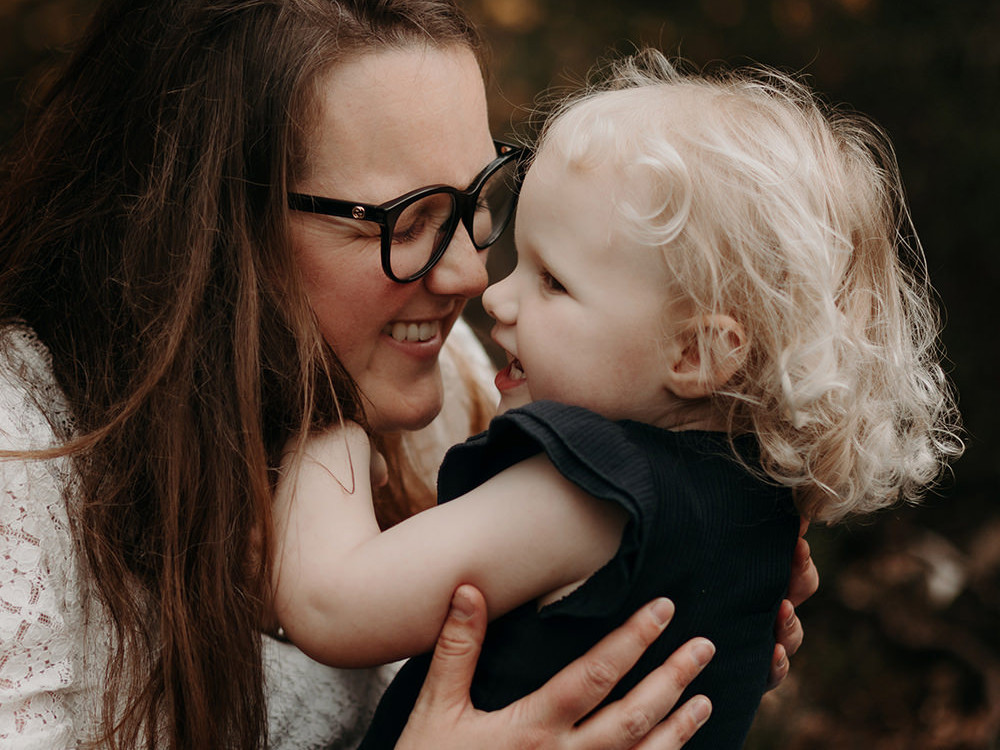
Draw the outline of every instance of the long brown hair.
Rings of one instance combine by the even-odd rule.
[[[267,593],[272,471],[290,434],[341,418],[364,419],[354,384],[322,337],[295,275],[287,234],[286,184],[303,162],[318,78],[346,55],[417,42],[480,47],[473,26],[450,0],[107,0],[96,13],[78,50],[7,152],[0,168],[0,320],[30,324],[51,351],[54,371],[75,415],[75,435],[64,435],[80,474],[80,498],[69,503],[74,532],[113,623],[115,644],[103,715],[103,742],[118,749],[145,745],[177,748],[260,747],[267,730],[259,636]]]

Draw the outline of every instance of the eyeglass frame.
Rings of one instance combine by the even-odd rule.
[[[389,279],[397,283],[410,283],[418,280],[430,272],[442,258],[452,242],[460,220],[465,227],[473,244],[479,251],[487,249],[502,235],[514,215],[525,165],[518,166],[515,172],[510,213],[499,228],[495,228],[482,245],[475,240],[473,225],[479,194],[489,178],[510,161],[524,157],[528,152],[527,148],[494,139],[497,156],[482,170],[465,190],[442,184],[427,186],[410,191],[392,200],[376,205],[293,192],[287,193],[288,205],[291,210],[376,223],[380,228],[381,263],[383,271]],[[397,219],[408,206],[428,196],[441,193],[451,194],[455,206],[445,238],[420,270],[404,278],[397,277],[391,269],[391,249],[393,233]]]

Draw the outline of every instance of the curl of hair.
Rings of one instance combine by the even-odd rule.
[[[885,507],[897,501],[916,501],[962,451],[958,413],[941,362],[938,313],[921,248],[908,213],[893,150],[882,130],[861,115],[825,105],[801,81],[773,69],[753,68],[709,74],[689,72],[653,50],[597,68],[587,89],[556,107],[542,129],[538,149],[556,149],[580,170],[608,163],[621,174],[623,187],[615,198],[623,232],[663,256],[669,309],[681,301],[696,325],[715,312],[730,315],[744,327],[749,341],[745,367],[712,397],[728,416],[731,431],[752,430],[759,439],[763,470],[774,480],[794,488],[800,510],[813,519],[831,521]],[[719,354],[709,330],[698,327],[702,367],[707,369]]]
[[[364,420],[355,386],[322,336],[299,281],[288,240],[286,185],[307,163],[306,144],[317,114],[316,87],[324,72],[349,56],[410,44],[461,45],[478,51],[481,45],[470,22],[452,0],[108,0],[98,9],[77,51],[0,161],[0,321],[29,324],[51,351],[54,371],[75,415],[75,431],[63,448],[35,455],[72,454],[80,475],[79,502],[69,502],[74,534],[114,627],[100,747],[249,748],[266,745],[266,714],[260,649],[270,575],[271,496],[280,453],[289,436],[345,418]]]

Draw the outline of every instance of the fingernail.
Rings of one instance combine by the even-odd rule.
[[[692,713],[693,717],[700,727],[710,716],[712,708],[711,704],[708,698],[704,696],[696,696],[692,701]]]
[[[475,609],[473,602],[466,592],[462,589],[458,589],[453,596],[451,607],[452,616],[460,620],[468,620],[473,616]]]
[[[700,667],[706,666],[715,654],[715,647],[709,640],[701,639],[694,645],[694,656],[697,663]]]
[[[784,625],[785,629],[791,629],[794,624],[796,619],[796,615],[794,613],[785,621]]]
[[[653,603],[652,608],[652,612],[657,623],[662,627],[666,625],[672,618],[674,614],[675,608],[671,600],[664,598],[660,598]]]
[[[776,669],[784,669],[787,663],[787,658],[783,655],[776,664]]]

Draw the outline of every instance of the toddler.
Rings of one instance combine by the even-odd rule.
[[[486,432],[451,450],[439,471],[439,506],[379,534],[359,471],[367,471],[365,436],[356,428],[308,439],[296,478],[281,485],[275,609],[290,638],[321,661],[359,666],[411,655],[430,648],[457,584],[471,582],[484,592],[492,619],[471,694],[477,708],[495,710],[532,691],[654,596],[669,596],[677,606],[673,624],[608,697],[619,697],[692,635],[712,639],[717,656],[689,689],[713,701],[713,714],[688,747],[740,748],[763,693],[774,643],[772,632],[802,518],[829,522],[916,498],[960,449],[952,400],[937,359],[936,317],[890,147],[865,119],[824,107],[804,86],[774,71],[755,71],[707,76],[683,74],[651,50],[616,65],[602,83],[563,105],[543,128],[535,158],[525,177],[516,219],[517,266],[510,276],[485,291],[484,306],[496,321],[492,335],[510,361],[497,377],[501,413]],[[363,747],[393,747],[421,686],[428,658],[411,659],[386,693]]]

